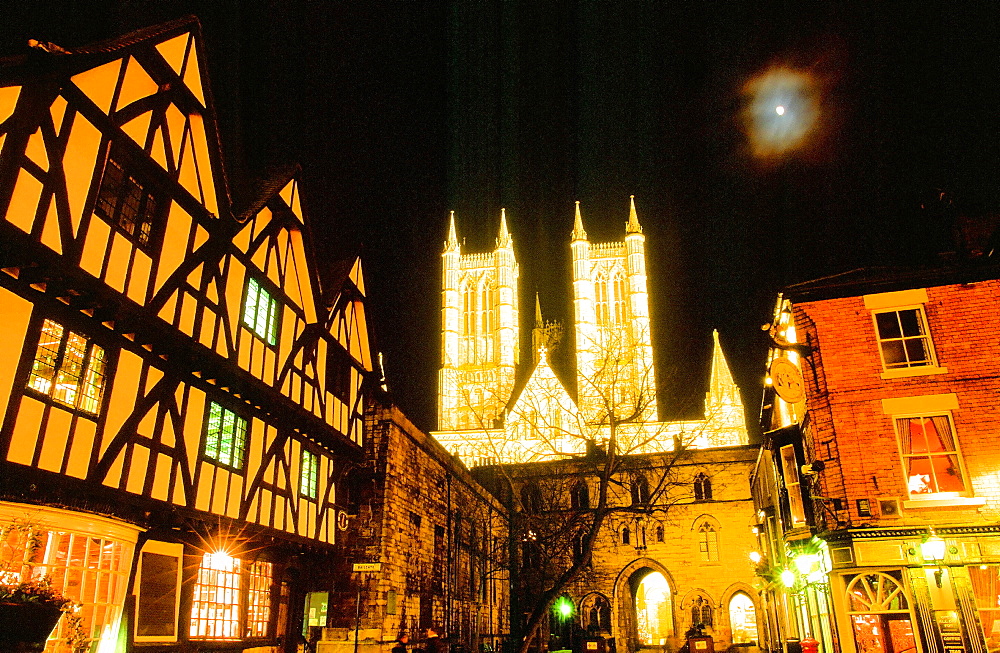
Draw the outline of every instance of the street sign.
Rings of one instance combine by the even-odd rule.
[[[353,572],[376,572],[381,570],[381,563],[353,563]]]

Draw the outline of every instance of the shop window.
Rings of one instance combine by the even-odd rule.
[[[269,628],[271,605],[271,588],[273,580],[273,571],[271,563],[260,561],[249,563],[221,552],[203,554],[194,586],[189,636],[194,639],[236,640],[242,638],[244,633],[251,637],[267,637]],[[245,611],[241,610],[241,605],[247,606]]]
[[[28,389],[47,398],[56,403],[73,408],[90,415],[95,415],[99,412],[106,376],[106,355],[104,350],[85,335],[68,330],[62,325],[46,318],[43,323],[38,344],[27,385]]]
[[[213,401],[209,405],[208,413],[205,421],[203,449],[204,457],[221,465],[240,471],[243,466],[246,448],[247,426],[246,420],[230,410]]]
[[[899,439],[908,491],[913,496],[942,493],[959,493],[965,490],[960,458],[949,414],[931,416],[896,418],[895,423]]]
[[[139,559],[135,637],[137,642],[177,642],[177,633],[179,602],[179,590],[181,581],[183,545],[179,544],[151,541],[146,541]]]
[[[758,639],[758,633],[756,611],[753,600],[745,592],[735,592],[729,602],[729,617],[732,636],[731,639],[733,644],[748,644],[755,643]]]
[[[719,560],[718,549],[718,534],[714,526],[710,522],[704,521],[698,529],[698,533],[699,551],[701,560],[707,562],[715,562]]]
[[[250,330],[271,346],[277,345],[278,319],[280,306],[276,298],[253,277],[248,277],[246,293],[244,302],[242,322]]]
[[[705,473],[700,473],[695,476],[693,487],[694,495],[696,501],[708,501],[712,500],[712,487],[710,478]]]
[[[846,597],[857,651],[886,651],[905,652],[918,650],[913,629],[913,621],[904,587],[898,576],[879,571],[844,577],[847,582]]]
[[[319,459],[317,455],[307,450],[303,449],[301,453],[300,486],[300,495],[309,499],[317,499],[318,483],[318,475]]]
[[[875,322],[883,365],[886,370],[900,369],[916,367],[935,366],[933,348],[922,305],[918,306],[874,313]]]
[[[971,565],[967,567],[971,581],[976,604],[985,635],[992,642],[996,642],[1000,637],[1000,565]],[[990,650],[994,650],[994,646],[990,646]]]
[[[102,178],[94,211],[129,239],[140,247],[148,250],[152,241],[154,225],[161,202],[149,184],[126,171],[121,153],[113,149],[109,157]]]

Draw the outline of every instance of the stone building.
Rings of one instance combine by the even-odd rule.
[[[363,650],[382,651],[401,634],[408,634],[415,643],[424,636],[427,628],[433,628],[452,643],[480,652],[498,647],[509,634],[509,579],[507,561],[507,516],[505,508],[471,476],[463,464],[432,438],[418,429],[377,389],[366,413],[366,454],[369,466],[351,479],[350,509],[354,514],[341,565],[345,577],[356,563],[376,563],[376,571],[355,573],[351,585],[332,595],[327,628],[318,650],[353,650],[353,628],[359,627],[359,647]],[[361,606],[360,623],[354,623],[358,600]]]
[[[441,365],[437,440],[464,460],[510,510],[513,632],[542,620],[542,646],[569,646],[585,632],[616,640],[621,650],[662,646],[683,635],[693,623],[706,623],[721,646],[756,641],[756,592],[751,586],[754,572],[744,556],[755,546],[751,533],[752,509],[746,475],[756,450],[748,441],[743,405],[716,334],[703,418],[665,421],[659,415],[649,312],[644,237],[633,197],[621,242],[590,242],[578,203],[569,235],[574,323],[568,331],[573,369],[555,369],[548,354],[557,328],[543,320],[537,301],[531,363],[518,367],[518,271],[513,238],[502,212],[496,249],[486,253],[463,252],[453,214],[443,252]],[[582,550],[592,550],[591,561],[559,599],[564,618],[542,616],[548,583],[577,564]]]
[[[762,547],[761,573],[768,610],[767,640],[774,646],[787,637],[814,637],[825,651],[877,650],[974,651],[996,650],[1000,637],[997,579],[1000,571],[1000,483],[996,432],[1000,417],[996,396],[1000,378],[1000,352],[995,335],[999,330],[1000,283],[995,262],[984,257],[926,269],[863,269],[789,287],[777,302],[771,331],[773,342],[763,416],[768,431],[753,482]]]

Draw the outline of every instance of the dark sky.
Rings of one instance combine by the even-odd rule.
[[[303,164],[304,199],[322,266],[362,247],[379,345],[386,355],[390,387],[418,425],[433,429],[438,353],[440,253],[449,209],[456,209],[460,231],[470,249],[492,247],[501,206],[506,206],[522,271],[522,307],[530,308],[537,289],[547,318],[570,319],[568,244],[574,199],[582,202],[586,228],[593,239],[621,239],[629,195],[635,195],[647,242],[661,404],[686,413],[705,389],[711,328],[718,327],[752,415],[756,413],[765,344],[758,325],[768,320],[775,294],[783,285],[863,265],[924,262],[934,252],[950,249],[938,224],[942,212],[926,199],[945,189],[960,212],[973,215],[998,213],[1000,164],[1000,9],[992,2],[891,3],[869,2],[503,2],[131,1],[107,2],[6,2],[0,26],[0,54],[17,53],[29,37],[71,47],[190,13],[201,17],[230,178],[235,188],[268,166],[294,161]],[[778,63],[808,73],[815,81],[821,119],[808,147],[794,157],[763,163],[749,154],[740,116],[746,101],[739,90],[756,74]]]

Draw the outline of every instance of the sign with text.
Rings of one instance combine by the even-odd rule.
[[[353,563],[353,572],[376,572],[381,570],[381,563]]]

